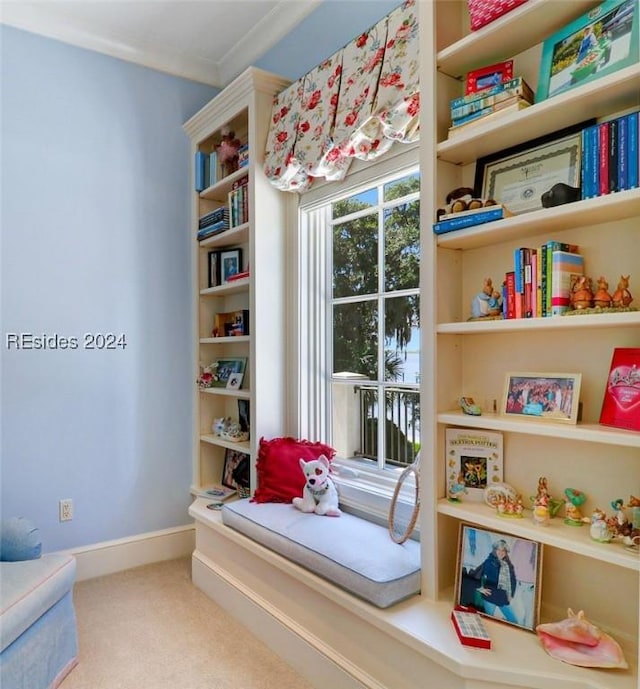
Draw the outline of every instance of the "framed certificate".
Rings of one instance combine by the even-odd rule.
[[[564,183],[573,187],[580,187],[581,180],[582,143],[581,130],[593,122],[588,121],[554,134],[553,137],[543,137],[479,159],[476,164],[475,185],[475,193],[480,198],[490,198],[503,205],[513,214],[520,214],[543,208],[542,195],[558,183]]]

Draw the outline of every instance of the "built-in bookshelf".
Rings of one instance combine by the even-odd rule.
[[[549,527],[535,526],[528,509],[522,519],[504,519],[485,503],[446,500],[445,429],[452,427],[500,431],[504,437],[504,479],[524,496],[526,508],[540,476],[547,476],[552,495],[559,497],[571,486],[586,492],[585,515],[598,506],[611,514],[610,502],[618,497],[626,500],[640,488],[640,433],[602,426],[598,423],[613,347],[637,347],[640,340],[640,311],[567,317],[469,321],[471,301],[488,276],[499,285],[513,265],[514,250],[522,246],[536,247],[551,239],[578,245],[585,261],[585,273],[594,279],[603,274],[614,288],[621,274],[637,276],[640,295],[640,253],[637,248],[640,213],[640,190],[633,189],[532,212],[436,236],[431,228],[448,192],[460,186],[474,187],[475,160],[590,119],[609,119],[640,107],[640,65],[636,64],[496,120],[469,127],[448,139],[449,101],[462,94],[464,75],[471,70],[503,60],[514,59],[514,74],[522,75],[535,91],[542,40],[599,3],[583,1],[530,0],[477,32],[470,32],[466,1],[429,3],[421,6],[422,102],[437,104],[424,113],[421,123],[421,167],[423,178],[432,180],[422,195],[423,268],[422,281],[423,334],[422,451],[434,460],[423,467],[424,490],[421,529],[423,548],[423,590],[433,601],[453,601],[459,527],[462,523],[533,540],[543,544],[540,620],[561,620],[570,608],[581,611],[620,641],[631,668],[608,674],[595,670],[585,676],[584,670],[558,662],[556,681],[562,686],[597,686],[630,689],[637,687],[637,671],[640,558],[637,551],[626,550],[621,542],[599,543],[589,537],[588,528],[567,527],[561,518],[553,518]],[[508,417],[485,411],[502,398],[506,374],[513,371],[582,373],[581,419],[574,425]],[[495,664],[535,679],[543,651],[535,634],[512,628],[508,648],[492,648]],[[462,396],[471,396],[486,409],[476,418],[462,413],[457,401]]]
[[[262,171],[264,152],[273,96],[288,85],[289,81],[259,69],[249,68],[187,122],[185,128],[191,140],[194,163],[192,226],[192,262],[195,317],[193,379],[194,398],[193,467],[192,493],[196,494],[208,486],[221,483],[227,458],[241,452],[250,457],[250,487],[255,489],[255,464],[259,437],[281,435],[284,424],[284,305],[285,197],[268,184]],[[235,388],[197,385],[204,370],[217,362],[233,362],[246,360],[241,385]],[[248,427],[249,438],[236,442],[214,431],[214,419],[229,418]],[[220,142],[231,131],[240,143],[241,160],[233,165],[222,164],[218,155]],[[197,167],[199,159],[212,166],[207,175],[204,167],[203,179],[210,183],[198,192]],[[208,228],[202,228],[203,217],[217,224]],[[224,262],[213,276],[216,266],[212,261]]]

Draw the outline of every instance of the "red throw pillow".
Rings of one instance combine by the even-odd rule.
[[[330,460],[335,456],[335,450],[329,446],[319,442],[311,442],[307,440],[299,440],[292,437],[284,437],[267,440],[261,437],[256,465],[257,475],[257,487],[252,500],[257,503],[274,502],[290,503],[294,497],[302,497],[305,479],[299,463],[300,458],[307,460],[316,459],[323,454]]]

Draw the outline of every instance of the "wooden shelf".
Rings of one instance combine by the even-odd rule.
[[[613,428],[596,424],[581,423],[574,425],[555,422],[543,422],[532,419],[514,420],[502,415],[483,412],[481,416],[473,416],[467,415],[460,411],[447,411],[436,414],[438,423],[452,425],[548,437],[559,438],[572,442],[588,442],[627,447],[635,447],[640,448],[640,432]]]
[[[523,518],[505,518],[497,516],[496,511],[483,503],[461,502],[456,504],[442,498],[438,503],[437,512],[460,520],[496,531],[508,533],[517,537],[525,538],[590,558],[603,561],[610,564],[640,572],[640,554],[637,550],[632,552],[627,549],[619,542],[599,543],[590,538],[588,524],[583,527],[567,526],[561,517],[552,518],[548,526],[537,526],[532,520],[530,510],[525,510]]]
[[[199,389],[201,393],[205,394],[221,396],[225,396],[242,399],[250,399],[250,391],[241,389],[242,390],[232,390],[225,388],[217,388],[212,388]]]
[[[200,437],[200,441],[206,443],[217,446],[235,450],[249,454],[251,453],[250,443],[248,441],[238,442],[234,442],[226,440],[217,435],[209,434],[202,434]]]
[[[235,344],[244,342],[246,343],[250,342],[250,336],[231,336],[227,337],[214,337],[200,338],[199,343],[202,344]]]
[[[226,284],[210,288],[200,290],[200,295],[203,297],[224,297],[232,294],[244,292],[248,290],[250,285],[250,278],[243,278]]]
[[[638,105],[638,80],[640,76],[640,63],[619,70],[607,76],[535,104],[521,111],[483,123],[479,121],[477,125],[437,145],[436,150],[438,159],[459,165],[471,163],[487,154],[506,149],[522,142],[553,133],[590,118],[595,118]],[[523,140],[523,132],[527,135]]]
[[[201,199],[216,200],[225,203],[227,202],[227,195],[232,189],[234,183],[243,177],[249,174],[249,167],[245,167],[239,169],[223,178],[214,185],[213,185],[199,193]]]
[[[439,235],[436,242],[439,247],[455,249],[472,249],[507,241],[523,239],[532,236],[635,217],[640,213],[640,189],[633,189],[550,208],[546,208],[489,223]]]
[[[249,239],[250,223],[247,222],[216,235],[206,238],[199,243],[199,247],[203,249],[209,249],[247,243]]]

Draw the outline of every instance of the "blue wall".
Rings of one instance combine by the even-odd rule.
[[[189,242],[191,149],[181,125],[216,93],[216,89],[0,25],[2,67],[1,306],[1,446],[0,469],[2,517],[25,514],[40,526],[45,551],[70,548],[186,524],[191,478],[192,322]],[[295,80],[398,5],[397,1],[328,0],[255,64]],[[77,349],[44,349],[8,347],[8,334],[78,339]],[[85,350],[84,333],[125,334],[126,348]],[[58,500],[72,497],[76,514],[71,522],[58,522]]]
[[[192,344],[189,228],[190,218],[190,145],[181,125],[216,93],[215,89],[7,27],[2,27],[2,318],[2,516],[27,515],[40,526],[45,550],[56,550],[189,523],[187,512],[191,474],[191,362]],[[78,349],[17,349],[6,345],[9,332],[78,338]],[[107,351],[83,349],[83,333],[123,333],[127,348]],[[76,513],[72,522],[58,522],[58,499],[72,497]]]

